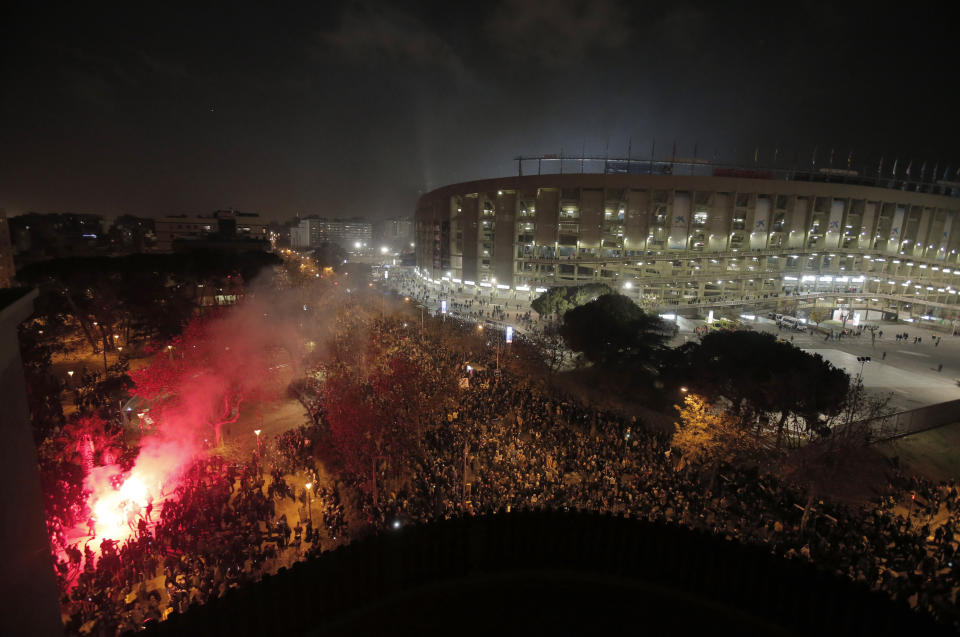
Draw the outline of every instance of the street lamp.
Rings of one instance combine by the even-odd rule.
[[[307,482],[305,485],[307,498],[308,510],[308,519],[312,524],[312,507],[311,490],[313,485],[312,482]]]
[[[255,429],[254,432],[256,436],[257,448],[257,452],[258,458],[259,458],[261,451],[260,439],[261,429]]]
[[[682,393],[686,393],[688,392],[688,388],[686,386],[682,386],[681,385],[680,390]]]

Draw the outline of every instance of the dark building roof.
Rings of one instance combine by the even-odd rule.
[[[31,292],[32,288],[22,288],[0,288],[0,311],[11,305],[21,298],[25,296]]]

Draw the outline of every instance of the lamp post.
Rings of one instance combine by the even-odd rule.
[[[173,353],[172,355],[173,346],[171,345],[167,345],[166,348],[167,349],[170,361],[174,360],[173,359]]]
[[[312,500],[311,496],[312,492],[312,482],[308,482],[305,484],[307,501],[308,511],[308,520],[312,523]]]
[[[261,429],[255,429],[254,432],[256,436],[257,456],[259,460],[261,454],[261,450],[260,439]]]
[[[72,387],[72,378],[74,374],[74,370],[69,370],[68,372],[67,370],[68,380],[68,385],[71,389]]]

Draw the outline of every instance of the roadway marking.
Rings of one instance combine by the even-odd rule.
[[[930,355],[928,354],[916,352],[901,350],[896,350],[897,354],[898,353],[914,356],[923,357],[930,357]]]

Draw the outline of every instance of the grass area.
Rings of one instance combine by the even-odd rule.
[[[935,480],[945,480],[960,477],[960,422],[950,425],[877,444],[875,449],[889,458],[897,457],[901,466],[907,471]]]

